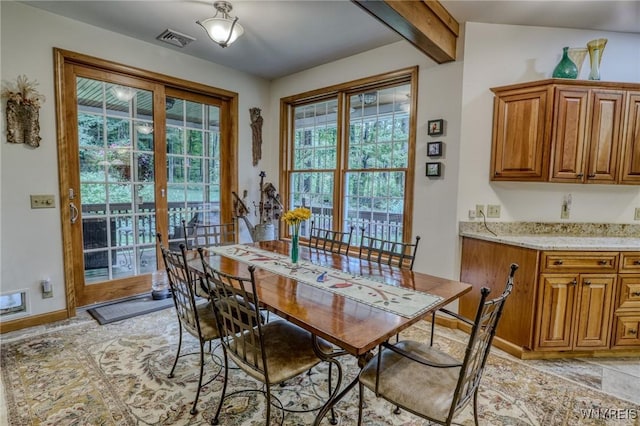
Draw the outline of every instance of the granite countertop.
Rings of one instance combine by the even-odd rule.
[[[460,222],[460,236],[473,238],[540,250],[578,250],[601,251],[640,251],[640,225],[580,224],[550,224],[515,222],[511,223],[487,223],[488,226],[496,235],[488,231],[483,224],[476,222]]]

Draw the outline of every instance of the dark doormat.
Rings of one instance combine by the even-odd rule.
[[[88,309],[88,313],[102,325],[146,314],[174,306],[173,298],[171,297],[159,300],[154,300],[151,295],[138,298],[126,300],[97,307]]]

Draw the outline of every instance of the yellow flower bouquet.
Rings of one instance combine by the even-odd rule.
[[[301,223],[307,220],[311,217],[311,210],[305,207],[298,207],[284,213],[282,216],[282,220],[291,227],[292,232],[291,251],[291,260],[293,264],[297,263],[299,254],[299,232]]]

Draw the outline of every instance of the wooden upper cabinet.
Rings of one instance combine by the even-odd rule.
[[[617,179],[618,154],[621,143],[623,110],[625,97],[625,93],[620,91],[593,89],[590,94],[590,112],[591,116],[587,126],[589,158],[586,170],[586,183],[615,183]]]
[[[624,92],[609,90],[557,86],[554,92],[554,113],[552,147],[553,162],[550,181],[559,182],[613,183],[617,180],[618,151],[620,145]]]
[[[636,184],[640,184],[640,92],[630,92],[628,95],[626,111],[626,124],[623,134],[623,147],[621,150],[621,169],[620,183]]]
[[[616,83],[579,80],[551,79],[526,83],[490,89],[495,93],[491,169],[491,180],[518,180],[575,183],[613,183],[640,184],[640,85],[631,83]]]
[[[550,112],[549,108],[551,93],[546,87],[536,90],[510,90],[505,92],[495,91],[496,95],[494,102],[493,139],[491,173],[491,180],[513,180],[546,181],[548,173],[549,132]]]
[[[575,182],[583,179],[586,160],[585,145],[585,129],[587,125],[589,91],[584,89],[560,88],[555,91],[552,148],[552,172],[551,181]]]

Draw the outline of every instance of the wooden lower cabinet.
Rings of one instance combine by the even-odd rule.
[[[539,288],[540,300],[538,304],[538,330],[536,348],[548,348],[558,350],[569,350],[572,345],[572,338],[574,309],[577,291],[577,275],[542,275]]]
[[[542,251],[467,237],[463,237],[462,247],[461,280],[472,284],[474,289],[460,299],[459,312],[467,317],[476,313],[480,287],[488,286],[497,293],[503,288],[510,262],[521,265],[514,278],[514,291],[505,305],[505,311],[496,335],[499,347],[521,358],[536,358],[604,353],[615,356],[616,351],[626,354],[640,352],[640,264],[635,262],[640,259],[640,252],[554,251]]]
[[[541,274],[540,279],[540,293],[541,297],[538,307],[538,328],[537,341],[534,348],[540,350],[580,350],[609,349],[610,335],[614,289],[616,281],[616,274],[577,274],[571,275]]]
[[[621,273],[619,276],[619,288],[614,321],[614,326],[612,347],[619,349],[633,347],[640,348],[640,273],[624,273],[627,272],[636,272],[640,271],[640,254],[635,256],[626,254],[623,258],[621,265]]]

